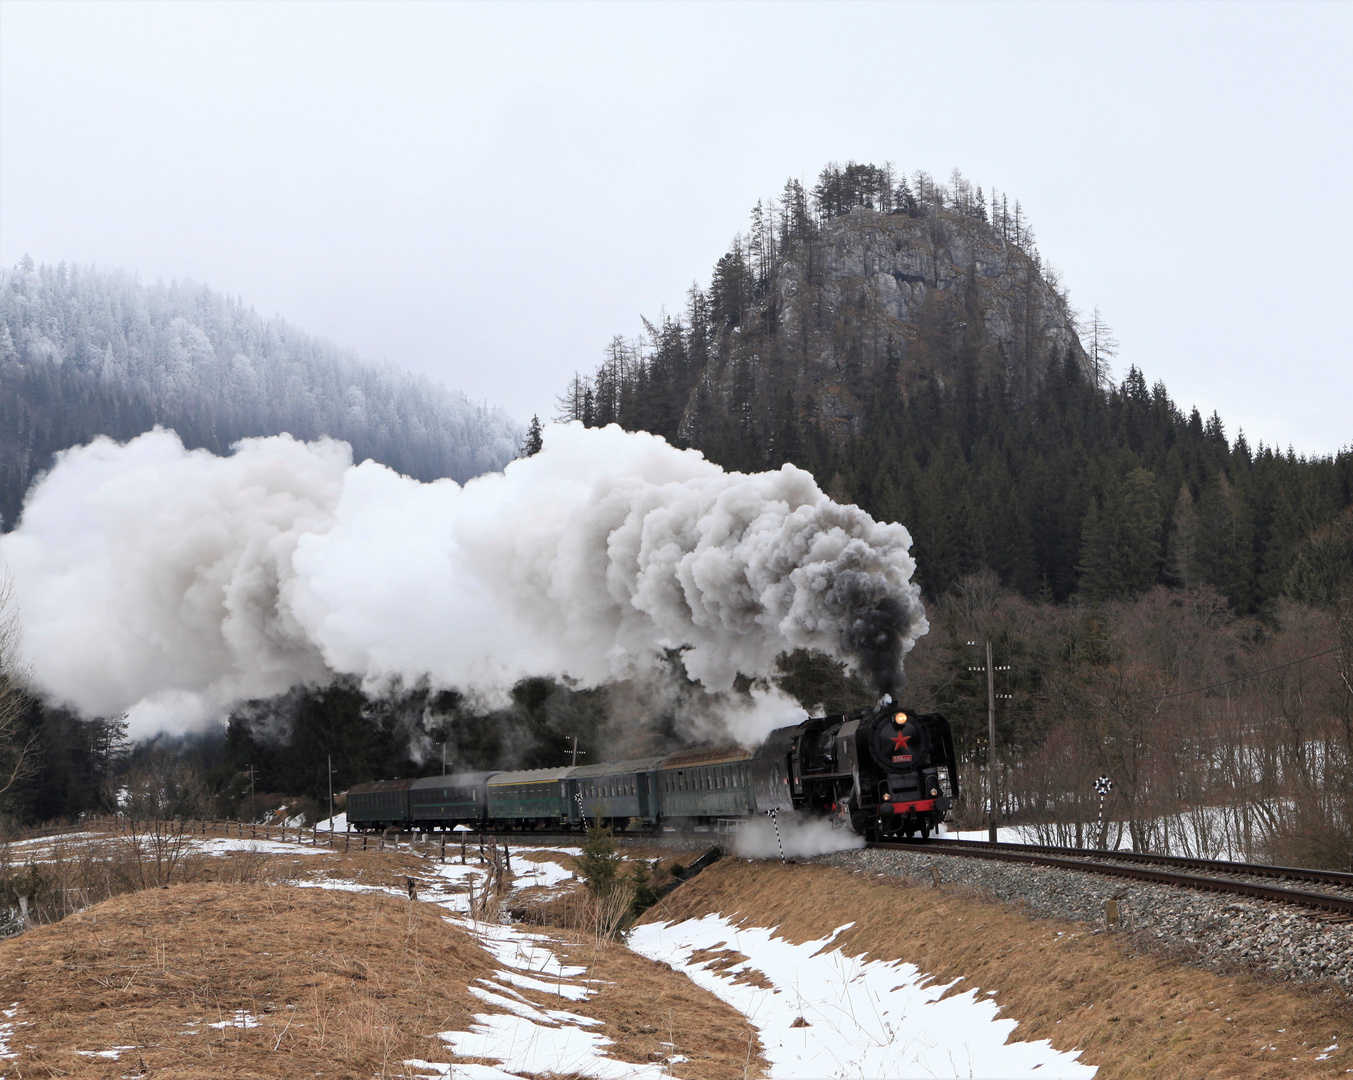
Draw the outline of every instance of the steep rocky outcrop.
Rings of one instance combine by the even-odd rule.
[[[1037,259],[984,220],[969,214],[936,209],[916,216],[856,207],[789,245],[774,263],[733,325],[712,326],[709,360],[684,405],[683,429],[695,441],[712,405],[752,415],[792,396],[802,414],[856,434],[882,379],[896,379],[904,396],[932,381],[942,389],[967,364],[981,380],[1001,380],[1015,402],[1025,399],[1051,364],[1070,356],[1083,367],[1088,364],[1066,298]],[[715,310],[729,306],[712,295]]]

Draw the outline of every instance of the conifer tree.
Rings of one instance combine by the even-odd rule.
[[[521,456],[526,457],[533,456],[543,450],[543,437],[542,426],[538,415],[533,415],[532,419],[528,428],[521,451]]]
[[[1148,470],[1137,468],[1128,475],[1121,489],[1118,511],[1119,543],[1123,564],[1122,577],[1127,595],[1140,595],[1155,585],[1159,573],[1161,544],[1160,539],[1162,516],[1154,475]]]
[[[1186,590],[1196,587],[1199,583],[1198,562],[1199,523],[1192,494],[1187,484],[1183,484],[1180,488],[1172,519],[1166,561],[1166,574],[1170,582]]]

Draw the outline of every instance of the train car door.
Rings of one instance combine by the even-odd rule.
[[[788,767],[790,783],[794,795],[803,795],[801,747],[807,735],[801,734],[793,739],[788,757]]]

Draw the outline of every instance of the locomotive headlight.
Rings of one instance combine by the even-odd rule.
[[[894,723],[899,726],[904,726],[908,718],[906,712],[898,712],[894,718]]]

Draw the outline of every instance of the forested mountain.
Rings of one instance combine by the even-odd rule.
[[[1109,600],[1139,595],[1155,584],[1212,585],[1240,612],[1263,611],[1284,588],[1295,543],[1353,501],[1353,447],[1332,458],[1309,459],[1226,434],[1222,420],[1177,407],[1160,381],[1151,386],[1135,366],[1116,384],[1108,369],[1117,345],[1098,313],[1082,321],[1040,255],[1020,204],[975,187],[957,172],[942,186],[927,175],[853,163],[825,168],[811,193],[791,179],[779,200],[756,204],[750,227],[715,265],[707,291],[692,287],[682,314],[648,322],[638,340],[614,339],[593,376],[576,375],[559,401],[563,417],[653,431],[735,469],[756,470],[792,462],[812,470],[831,495],[912,529],[921,582],[931,598],[985,565],[1028,598]]]
[[[296,330],[279,318],[264,318],[238,300],[190,283],[146,286],[127,273],[61,265],[36,267],[27,258],[11,271],[0,271],[0,522],[12,529],[31,479],[50,464],[52,453],[103,434],[126,440],[159,424],[175,429],[188,448],[204,447],[221,455],[239,438],[288,432],[304,440],[327,434],[350,442],[357,461],[370,457],[419,480],[450,476],[459,481],[502,466],[515,455],[522,429],[503,412],[474,402],[390,364],[374,365]]]

